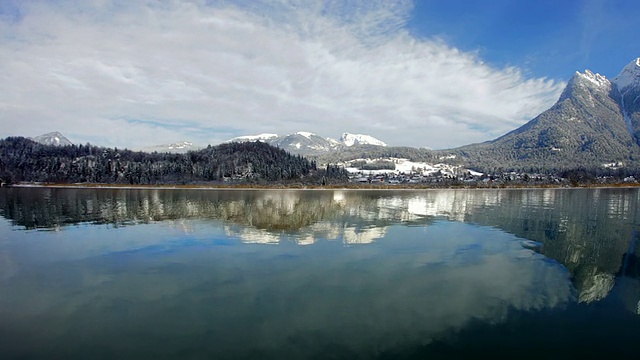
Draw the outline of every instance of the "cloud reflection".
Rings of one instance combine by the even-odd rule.
[[[442,335],[460,330],[472,321],[503,322],[511,311],[534,311],[562,306],[573,299],[570,276],[559,263],[545,261],[542,255],[523,248],[516,237],[494,229],[441,220],[428,227],[393,226],[373,245],[344,248],[340,243],[329,241],[320,246],[267,246],[182,246],[178,248],[128,252],[54,263],[35,274],[22,272],[2,283],[3,288],[13,290],[0,297],[0,314],[7,324],[21,328],[36,320],[47,331],[65,329],[51,339],[33,338],[28,341],[34,348],[45,349],[68,346],[81,332],[100,334],[97,344],[107,344],[116,354],[129,346],[131,330],[143,324],[154,330],[137,335],[137,341],[155,345],[144,352],[170,353],[177,350],[169,339],[186,334],[195,338],[209,338],[210,343],[200,350],[207,354],[223,356],[226,352],[242,358],[256,352],[271,355],[298,353],[303,357],[325,354],[328,348],[339,345],[344,353],[372,356],[396,347],[423,345]],[[28,298],[36,291],[42,295],[38,298]],[[48,314],[44,322],[37,314]],[[96,238],[101,244],[109,240]]]
[[[436,218],[496,227],[522,238],[540,243],[535,250],[563,264],[570,271],[581,301],[589,303],[606,298],[614,286],[624,256],[637,233],[633,225],[640,215],[640,193],[629,189],[562,190],[558,189],[512,190],[492,190],[384,191],[259,191],[105,190],[9,189],[0,199],[0,209],[3,215],[28,228],[40,227],[73,231],[66,234],[62,230],[57,243],[45,243],[41,245],[46,250],[32,256],[30,261],[50,257],[73,258],[90,257],[100,253],[118,252],[156,246],[159,240],[142,237],[109,243],[83,242],[69,225],[86,222],[118,226],[136,224],[150,224],[162,220],[173,220],[172,233],[177,237],[161,246],[181,246],[180,236],[194,237],[205,244],[215,234],[254,244],[273,244],[294,243],[302,245],[313,245],[326,240],[346,244],[373,244],[387,237],[392,228],[397,225],[430,226]],[[212,233],[207,223],[212,221],[220,228]]]

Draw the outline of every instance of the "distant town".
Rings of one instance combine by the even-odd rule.
[[[483,186],[549,185],[572,186],[590,184],[638,184],[638,180],[633,176],[628,176],[621,178],[609,175],[603,176],[598,176],[588,171],[573,170],[567,171],[562,174],[531,173],[510,171],[506,172],[483,173],[443,163],[433,165],[425,163],[412,162],[407,159],[395,158],[386,159],[359,159],[338,164],[348,173],[348,183],[363,184],[403,185],[414,184],[430,185],[435,187],[456,185]]]

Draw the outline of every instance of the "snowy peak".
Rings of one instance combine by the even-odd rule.
[[[343,133],[340,140],[343,144],[349,147],[355,145],[370,145],[383,146],[387,146],[387,144],[380,140],[368,135],[360,134]]]
[[[268,142],[277,138],[278,138],[278,134],[265,133],[261,133],[263,134],[254,135],[250,135],[237,137],[229,140],[226,142],[250,142],[255,141]]]
[[[178,142],[170,144],[167,147],[171,149],[183,149],[193,147],[193,143],[192,142],[184,141],[180,141],[182,142]]]
[[[634,59],[614,80],[609,81],[603,76],[587,70],[583,73],[576,72],[567,85],[558,101],[553,106],[522,126],[490,142],[470,145],[462,148],[470,158],[481,166],[502,166],[522,169],[529,165],[550,169],[556,168],[560,163],[572,168],[585,167],[589,169],[623,167],[637,160],[640,149],[640,86],[630,86],[630,84],[640,84],[637,76],[640,72],[640,59]]]
[[[620,91],[630,86],[635,87],[640,86],[640,58],[638,58],[626,65],[623,69],[612,81]]]
[[[324,138],[314,133],[305,131],[298,131],[298,132],[286,135],[268,134],[251,135],[236,137],[226,142],[246,142],[261,141],[293,153],[307,155],[321,154],[356,145],[366,145],[387,146],[385,143],[369,135],[357,134],[343,133],[339,141],[332,138]]]
[[[595,87],[605,89],[610,89],[611,83],[606,77],[598,73],[594,73],[587,69],[584,73],[576,72],[572,81],[584,84],[588,84]]]
[[[45,145],[64,146],[69,145],[73,145],[71,141],[70,141],[64,136],[60,132],[52,132],[45,134],[32,138],[32,140]]]
[[[311,139],[312,136],[317,136],[316,134],[309,132],[300,131],[295,134],[300,135],[309,139]]]
[[[300,131],[293,134],[287,135],[273,140],[269,143],[291,152],[307,155],[317,153],[329,152],[335,148],[335,146],[327,140],[313,133],[309,132]]]
[[[568,82],[559,99],[559,102],[571,97],[572,99],[579,98],[585,99],[592,98],[596,93],[604,96],[608,96],[608,94],[611,90],[613,84],[604,76],[586,69],[584,73],[576,71],[573,77]],[[592,100],[584,100],[590,102]]]
[[[335,146],[331,144],[325,139],[311,132],[300,131],[295,133],[282,136],[275,134],[266,133],[257,135],[240,136],[227,141],[228,142],[248,142],[261,141],[293,153],[307,155],[311,154],[331,151]]]

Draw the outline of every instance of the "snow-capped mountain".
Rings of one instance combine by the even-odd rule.
[[[234,138],[228,141],[229,142],[262,141],[281,148],[292,153],[306,155],[315,155],[330,152],[341,148],[350,147],[356,145],[364,145],[387,146],[385,143],[369,135],[344,133],[339,140],[331,138],[325,138],[310,132],[300,131],[292,134],[281,136],[274,134],[264,134],[243,136]]]
[[[313,133],[300,131],[296,133],[277,138],[270,142],[272,145],[277,146],[292,153],[307,155],[328,152],[337,148],[340,144],[335,144],[320,136]]]
[[[278,134],[264,133],[263,134],[253,135],[242,136],[231,139],[226,142],[251,142],[255,141],[268,142],[278,137]]]
[[[507,167],[542,166],[552,168],[605,167],[609,164],[618,164],[622,166],[637,161],[640,151],[640,57],[630,63],[612,80],[588,70],[583,73],[578,72],[570,79],[556,104],[521,127],[492,141],[460,147],[462,154],[479,167]]]
[[[172,153],[185,153],[189,151],[201,149],[203,147],[195,145],[191,142],[187,141],[181,141],[175,143],[150,146],[143,148],[139,149],[139,151],[165,153],[163,152]]]
[[[621,91],[631,86],[636,87],[640,86],[640,58],[638,58],[631,62],[623,68],[623,69],[612,81],[616,86]]]
[[[347,146],[360,145],[370,145],[383,146],[387,146],[387,144],[380,140],[368,135],[360,134],[343,133],[340,139],[340,142]]]
[[[42,144],[60,146],[73,145],[71,141],[69,140],[59,132],[55,131],[57,132],[52,132],[35,137],[30,139]]]
[[[640,145],[640,57],[623,68],[623,69],[611,82],[615,89],[614,96],[617,99],[628,130],[634,138],[636,144]]]

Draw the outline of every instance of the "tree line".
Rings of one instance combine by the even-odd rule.
[[[18,182],[85,183],[132,184],[190,184],[233,180],[254,182],[267,181],[286,181],[297,180],[312,176],[324,176],[327,171],[323,169],[318,172],[315,162],[298,155],[292,155],[283,150],[261,142],[230,143],[213,146],[184,154],[162,153],[151,153],[94,146],[89,144],[61,146],[44,145],[23,137],[9,137],[0,141],[0,180],[6,184]],[[343,176],[343,174],[332,172],[330,176]]]

